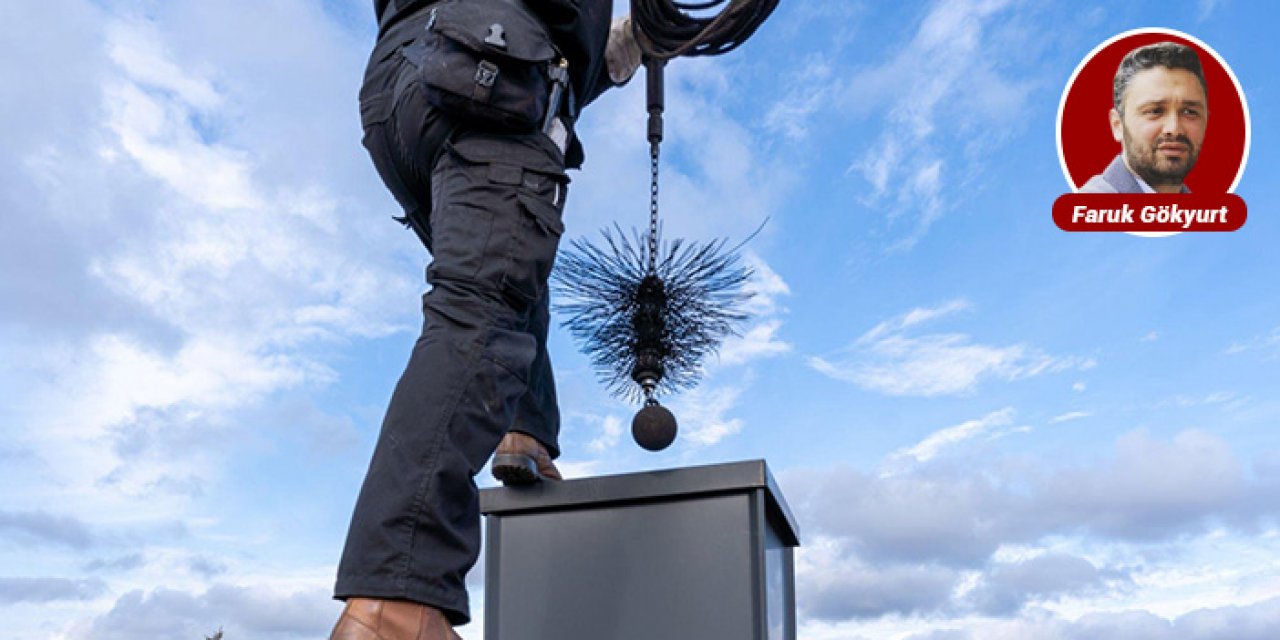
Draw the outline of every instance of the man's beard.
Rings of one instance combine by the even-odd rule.
[[[1192,169],[1198,157],[1199,150],[1186,135],[1161,136],[1153,145],[1140,148],[1135,144],[1126,125],[1122,125],[1126,161],[1130,169],[1152,187],[1168,185],[1178,186],[1182,185],[1185,177]],[[1158,152],[1159,144],[1174,142],[1185,145],[1188,150],[1186,158],[1181,160],[1161,157]]]

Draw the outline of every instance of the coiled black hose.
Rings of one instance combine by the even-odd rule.
[[[679,56],[700,56],[719,55],[732,50],[747,40],[769,16],[777,5],[778,0],[712,0],[701,2],[682,2],[675,0],[632,0],[632,19],[641,34],[637,39],[644,54],[650,58],[663,61]]]

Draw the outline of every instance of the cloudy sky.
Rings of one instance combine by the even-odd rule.
[[[661,455],[639,451],[625,431],[633,409],[608,397],[564,331],[551,336],[564,416],[562,469],[572,477],[765,457],[802,525],[797,575],[801,635],[805,640],[1099,638],[1252,640],[1280,636],[1280,314],[1277,204],[1275,7],[1259,1],[1111,2],[790,0],[746,47],[720,59],[676,62],[670,69],[663,191],[668,236],[741,239],[769,219],[744,251],[755,272],[753,318],[708,366],[702,386],[668,401],[681,420],[680,440]],[[339,609],[328,597],[346,526],[388,396],[416,336],[425,253],[389,217],[396,211],[361,149],[355,94],[374,27],[368,0],[13,0],[0,4],[0,603],[0,636],[18,639],[201,638],[223,627],[229,640],[324,638]],[[1239,233],[1162,238],[1062,233],[1051,224],[1050,203],[1066,189],[1053,140],[1062,86],[1086,52],[1118,32],[1147,25],[1181,29],[1214,47],[1235,70],[1252,110],[1253,148],[1239,190],[1253,215]],[[594,236],[608,223],[645,224],[648,174],[640,83],[604,96],[581,122],[589,160],[570,188],[568,237]],[[482,611],[482,584],[472,581],[476,613]]]

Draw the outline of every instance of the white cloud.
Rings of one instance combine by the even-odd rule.
[[[1271,358],[1280,357],[1280,327],[1276,327],[1269,332],[1246,341],[1234,343],[1227,348],[1226,353],[1231,354],[1238,354],[1252,352],[1259,352],[1265,356]]]
[[[75,508],[103,509],[111,505],[125,513],[173,514],[180,504],[156,494],[199,492],[199,487],[220,475],[217,433],[230,427],[221,416],[228,411],[257,402],[271,392],[302,384],[324,385],[334,378],[328,368],[297,356],[270,352],[239,343],[233,336],[194,337],[170,354],[119,336],[107,335],[94,340],[76,364],[59,366],[59,385],[45,386],[29,399],[32,419],[44,424],[39,431],[25,435],[39,450],[64,462],[57,468],[58,482],[91,490],[74,503]],[[158,431],[170,430],[174,445],[159,448],[110,445],[153,436]],[[179,435],[191,431],[201,445],[193,447]],[[73,402],[66,399],[68,386],[76,389]]]
[[[1073,411],[1055,416],[1049,420],[1052,423],[1059,423],[1090,417],[1092,414],[1088,412],[1080,411]]]
[[[899,333],[908,328],[934,320],[947,317],[958,313],[971,310],[973,306],[965,299],[953,299],[933,308],[917,308],[899,316],[881,322],[860,337],[858,342],[868,342],[876,340],[885,336]]]
[[[744,425],[742,418],[732,418],[727,415],[732,411],[743,389],[729,386],[713,387],[703,385],[684,393],[669,407],[678,418],[678,441],[685,442],[695,447],[704,447],[714,445],[726,438],[740,432]]]
[[[917,462],[926,462],[937,456],[941,450],[980,436],[987,435],[997,428],[1012,425],[1014,413],[1012,406],[992,412],[978,419],[972,420],[934,432],[915,445],[899,450],[890,456],[890,461],[909,458]]]
[[[1113,455],[1087,463],[1026,462],[1017,454],[956,465],[935,457],[897,474],[879,476],[846,469],[784,472],[779,479],[807,535],[796,561],[805,637],[827,638],[872,637],[951,638],[941,630],[951,629],[961,637],[1060,637],[1029,632],[1048,620],[1064,629],[1099,612],[1125,610],[1184,629],[1192,610],[1238,602],[1255,602],[1276,596],[1275,545],[1257,528],[1278,514],[1262,495],[1272,492],[1263,472],[1251,475],[1220,440],[1204,432],[1186,431],[1166,442],[1138,431],[1119,438]],[[1083,632],[1070,638],[1114,637]],[[1236,612],[1227,608],[1215,614],[1232,619]],[[1232,629],[1248,638],[1245,626]]]
[[[1214,405],[1225,405],[1229,407],[1238,407],[1248,399],[1230,391],[1219,390],[1207,392],[1202,395],[1177,394],[1146,404],[1146,408],[1163,408],[1174,407],[1183,408]]]
[[[45,603],[64,600],[80,601],[93,599],[105,592],[106,586],[102,580],[90,579],[0,577],[0,604],[10,605],[18,603]]]
[[[1084,558],[1060,553],[1046,553],[1025,560],[995,564],[984,572],[973,588],[962,597],[978,611],[988,615],[1009,615],[1017,612],[1029,602],[1043,603],[1068,595],[1098,594],[1106,596],[1118,588],[1126,588],[1131,584],[1128,574],[1122,571],[1103,571]]]
[[[1158,440],[1139,430],[1120,437],[1113,456],[1085,465],[1029,468],[995,459],[984,462],[985,473],[974,474],[965,466],[942,464],[936,458],[896,474],[876,475],[843,468],[784,474],[786,490],[808,531],[847,537],[865,558],[972,565],[991,557],[1001,545],[1034,541],[1053,535],[1089,535],[1141,543],[1208,531],[1209,525],[1220,520],[1237,523],[1247,531],[1276,511],[1255,495],[1269,487],[1262,479],[1250,479],[1245,467],[1220,439],[1200,431],[1184,431],[1170,441]]]
[[[999,15],[1012,3],[1006,0],[944,0],[933,3],[909,42],[891,49],[895,54],[878,65],[862,69],[840,85],[842,98],[833,102],[857,114],[873,109],[881,121],[881,136],[850,164],[850,171],[859,174],[872,188],[862,204],[891,210],[890,223],[905,212],[912,214],[909,230],[891,245],[890,249],[910,249],[950,207],[950,191],[981,165],[978,147],[990,147],[1007,134],[1006,125],[1026,101],[1032,81],[1016,79],[993,61],[1009,58],[1009,36],[1000,31]],[[966,154],[942,157],[945,146],[961,150]]]
[[[757,359],[774,356],[790,352],[792,348],[790,344],[777,338],[777,334],[782,325],[782,321],[775,319],[754,325],[740,336],[732,336],[726,339],[719,351],[718,364],[727,366],[741,364]]]
[[[747,251],[744,256],[745,265],[752,271],[752,276],[744,287],[744,293],[751,295],[744,308],[747,313],[765,317],[781,314],[787,311],[781,304],[780,299],[791,295],[791,289],[779,274],[755,252]]]
[[[262,507],[235,494],[251,478],[227,478],[239,464],[277,446],[328,439],[353,443],[351,419],[325,415],[317,395],[336,380],[334,353],[351,342],[414,330],[424,252],[388,219],[395,207],[361,151],[353,96],[369,44],[332,21],[318,3],[172,3],[145,13],[126,5],[55,0],[5,5],[4,38],[16,54],[1,61],[9,90],[0,105],[5,121],[25,123],[0,132],[0,197],[7,211],[0,236],[0,382],[7,392],[1,424],[6,449],[23,452],[20,464],[6,459],[7,510],[0,515],[0,534],[12,552],[0,560],[16,574],[80,598],[34,610],[13,634],[41,638],[67,621],[106,609],[137,574],[148,588],[186,589],[174,602],[201,600],[193,586],[216,576],[239,583],[247,569],[226,557],[273,553]],[[169,627],[157,633],[82,629],[88,637],[204,637],[217,624]],[[252,532],[219,535],[207,508],[231,503]],[[331,566],[306,598],[327,608]],[[288,637],[288,632],[244,622],[248,637]],[[314,420],[286,421],[278,408],[292,401]],[[306,465],[318,452],[302,446],[285,464]],[[322,455],[362,458],[368,454],[336,444]],[[163,558],[155,549],[167,543],[186,548],[180,559]],[[47,546],[38,567],[21,550],[39,544]],[[103,594],[87,588],[77,570],[107,585]],[[244,535],[261,544],[228,552]],[[160,602],[159,589],[138,602]],[[141,555],[115,559],[124,547]]]
[[[804,545],[796,550],[797,607],[804,619],[814,621],[836,621],[854,618],[874,618],[894,613],[902,615],[925,614],[945,607],[960,577],[960,573],[946,566],[897,564],[878,566],[864,562],[838,538],[818,535],[806,539]]]
[[[1164,538],[1186,529],[1198,529],[1204,526],[1204,518],[1210,514],[1233,518],[1248,498],[1248,481],[1241,463],[1222,440],[1204,431],[1190,430],[1179,433],[1171,442],[1160,441],[1141,430],[1125,434],[1116,443],[1116,457],[1095,467],[1062,471],[1044,486],[1045,495],[1063,521],[1087,523],[1097,534],[1138,538]]]
[[[203,110],[213,109],[223,105],[224,101],[207,78],[195,77],[174,63],[169,52],[165,51],[153,24],[140,21],[118,22],[110,25],[107,30],[108,37],[107,52],[110,58],[129,76],[143,84],[174,93],[184,102]]]
[[[269,586],[239,586],[216,584],[200,593],[164,588],[131,591],[119,597],[110,610],[90,622],[75,625],[67,636],[74,639],[99,640],[150,638],[200,638],[213,635],[220,627],[228,638],[247,637],[273,639],[320,636],[328,632],[342,605],[331,600],[328,590],[283,591]]]
[[[111,59],[119,65],[122,74],[104,88],[108,115],[107,127],[117,138],[121,150],[147,173],[162,180],[179,194],[201,205],[215,209],[262,206],[262,201],[252,187],[245,155],[237,150],[202,140],[192,121],[194,117],[220,105],[222,98],[206,79],[185,74],[159,49],[158,35],[149,29],[115,23],[108,30]]]
[[[108,16],[99,23],[106,64],[97,76],[82,78],[81,95],[101,97],[101,108],[64,124],[81,135],[24,151],[34,185],[48,195],[46,219],[74,239],[49,243],[81,247],[81,271],[66,295],[88,299],[90,313],[79,312],[83,331],[61,340],[19,341],[0,373],[20,382],[14,411],[38,457],[65,461],[51,470],[50,485],[75,487],[86,508],[107,494],[140,497],[166,487],[191,493],[219,467],[215,460],[230,443],[212,440],[207,447],[153,451],[111,445],[112,440],[134,440],[162,428],[215,431],[227,425],[226,413],[255,405],[274,392],[302,386],[315,390],[335,381],[335,373],[309,353],[310,346],[358,337],[378,337],[415,324],[393,300],[415,298],[414,269],[401,269],[391,251],[352,239],[371,239],[350,211],[361,207],[312,174],[281,181],[269,147],[288,135],[282,128],[269,143],[239,133],[263,120],[289,121],[297,110],[288,104],[265,106],[255,120],[237,120],[251,86],[269,80],[266,73],[226,74],[238,53],[220,45],[200,58],[195,41],[181,38],[190,26]],[[114,326],[93,323],[97,306],[129,308],[133,318]],[[169,501],[150,501],[129,513],[172,510]],[[40,326],[40,316],[17,311],[17,326]],[[310,130],[298,133],[296,149],[321,139]],[[58,207],[63,196],[87,205]]]
[[[739,335],[728,337],[721,346],[715,359],[709,364],[723,366],[741,365],[753,360],[785,354],[792,350],[792,344],[777,338],[782,325],[781,316],[787,314],[787,309],[781,304],[780,298],[791,295],[790,287],[763,259],[753,252],[747,252],[744,257],[747,267],[752,271],[752,276],[742,290],[751,296],[743,308],[753,323]]]
[[[1135,609],[1092,613],[1072,619],[1043,610],[1034,611],[1014,619],[979,617],[949,621],[944,623],[922,623],[914,626],[934,629],[901,636],[906,640],[1022,640],[1028,638],[1051,640],[1094,640],[1104,638],[1140,638],[1144,640],[1263,640],[1273,638],[1280,632],[1280,597],[1238,605],[1201,608],[1170,618]]]
[[[832,378],[849,382],[866,389],[892,395],[932,396],[961,394],[973,391],[983,379],[994,378],[1011,381],[1073,369],[1086,370],[1096,365],[1092,359],[1073,357],[1054,357],[1028,345],[993,346],[974,343],[968,335],[955,333],[911,336],[906,329],[968,309],[968,302],[955,300],[934,308],[920,308],[878,324],[860,337],[849,347],[831,356],[810,358],[809,363],[812,368]]]
[[[42,510],[30,511],[0,511],[0,537],[21,546],[42,545],[46,544],[61,545],[76,549],[86,549],[94,543],[96,536],[89,526],[78,518],[50,513]]]
[[[661,149],[660,200],[663,237],[701,240],[727,238],[731,247],[769,220],[757,242],[765,242],[776,226],[790,224],[784,198],[796,187],[799,175],[783,156],[772,154],[759,136],[726,110],[740,86],[730,63],[723,59],[702,57],[681,60],[669,66],[666,75],[665,137]],[[647,228],[650,168],[645,125],[644,78],[639,75],[627,87],[606,93],[584,111],[578,126],[589,156],[585,170],[573,178],[566,216],[572,234],[594,235],[594,230],[617,222],[625,228]]]
[[[609,415],[603,417],[600,421],[600,434],[588,444],[588,449],[593,452],[599,453],[616,447],[623,432],[623,423],[621,419],[613,415]]]
[[[767,130],[784,136],[792,142],[799,142],[810,136],[809,119],[828,104],[839,89],[840,83],[834,74],[833,61],[822,54],[810,54],[794,67],[800,72],[786,79],[790,86],[785,98],[774,103],[764,117],[764,124]]]

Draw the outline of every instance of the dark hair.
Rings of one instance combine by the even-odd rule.
[[[1134,75],[1141,71],[1157,67],[1164,67],[1170,69],[1181,69],[1191,72],[1199,81],[1207,98],[1207,86],[1200,61],[1194,50],[1184,45],[1166,41],[1137,48],[1127,54],[1121,62],[1114,77],[1113,90],[1113,103],[1116,111],[1123,113],[1122,104],[1123,95]]]

